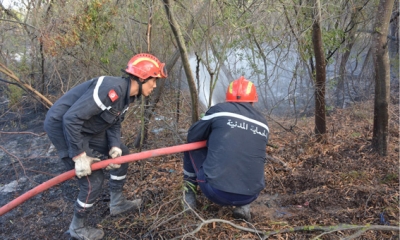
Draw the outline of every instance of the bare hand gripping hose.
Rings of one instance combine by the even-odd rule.
[[[107,167],[111,163],[119,164],[136,161],[148,158],[153,157],[187,151],[194,150],[206,147],[206,141],[197,142],[168,147],[145,151],[139,153],[131,154],[123,156],[113,159],[104,160],[93,164],[91,167],[92,170],[96,170]],[[36,195],[50,188],[75,176],[75,170],[70,170],[51,179],[39,185],[27,192],[0,208],[0,216],[3,215],[24,202]]]

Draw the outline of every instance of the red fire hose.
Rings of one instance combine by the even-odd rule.
[[[196,142],[169,147],[156,149],[128,155],[123,156],[113,159],[104,160],[93,164],[91,167],[92,170],[96,170],[107,167],[111,163],[119,164],[136,161],[148,158],[153,157],[181,152],[198,149],[202,148],[206,146],[206,141],[199,141],[201,142]],[[55,185],[65,181],[75,176],[75,170],[70,170],[51,179],[39,185],[15,199],[7,204],[0,208],[0,216],[1,216],[31,198],[39,193],[44,191],[50,188]]]

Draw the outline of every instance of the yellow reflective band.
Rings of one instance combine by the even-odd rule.
[[[140,58],[136,60],[131,64],[134,65],[135,65],[139,62],[146,60],[153,63],[156,67],[159,67],[159,64],[154,60],[150,58],[146,57],[140,57]]]
[[[229,93],[231,93],[232,95],[233,89],[233,83],[232,81],[229,85],[229,89],[228,87]]]
[[[246,94],[250,94],[251,93],[252,85],[253,85],[252,82],[248,82],[248,85],[246,90]]]

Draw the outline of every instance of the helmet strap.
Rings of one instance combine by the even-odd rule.
[[[142,93],[142,82],[137,78],[135,78],[136,82],[137,82],[139,87],[138,90],[138,94],[135,96],[140,97]]]

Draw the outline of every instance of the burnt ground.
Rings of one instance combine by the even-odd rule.
[[[267,186],[252,206],[252,223],[232,219],[230,207],[221,207],[212,203],[199,193],[197,215],[190,212],[182,212],[182,154],[174,154],[131,163],[125,193],[129,199],[142,198],[143,204],[139,212],[133,212],[115,217],[109,216],[107,180],[104,184],[103,192],[90,216],[89,224],[104,229],[106,239],[260,239],[264,236],[251,231],[279,231],[294,230],[271,235],[269,239],[311,239],[325,232],[316,230],[317,226],[334,227],[344,224],[357,225],[399,226],[399,148],[398,103],[391,108],[389,155],[382,158],[371,150],[372,128],[372,102],[353,105],[350,109],[332,111],[328,116],[329,142],[325,144],[317,143],[312,134],[313,118],[300,118],[290,132],[278,125],[289,127],[295,121],[280,119],[269,120],[271,132],[270,145],[267,150],[269,156],[287,163],[288,169],[273,161],[269,161],[265,168]],[[28,104],[13,110],[2,107],[0,126],[0,206],[4,205],[38,185],[64,172],[54,150],[43,130],[44,112]],[[78,191],[76,179],[70,179],[37,195],[0,217],[0,239],[70,239],[64,232],[68,229]],[[368,230],[359,236],[355,235],[356,231],[342,230],[334,228],[318,239],[340,239],[346,237],[350,239],[399,239],[399,231]],[[166,131],[149,135],[149,143],[144,150],[177,145],[175,135]],[[129,137],[133,128],[127,127],[127,145],[133,140]],[[154,129],[165,126],[165,122],[151,123]],[[315,229],[300,230],[295,227],[315,226]],[[205,223],[199,230],[194,231],[201,223]]]

